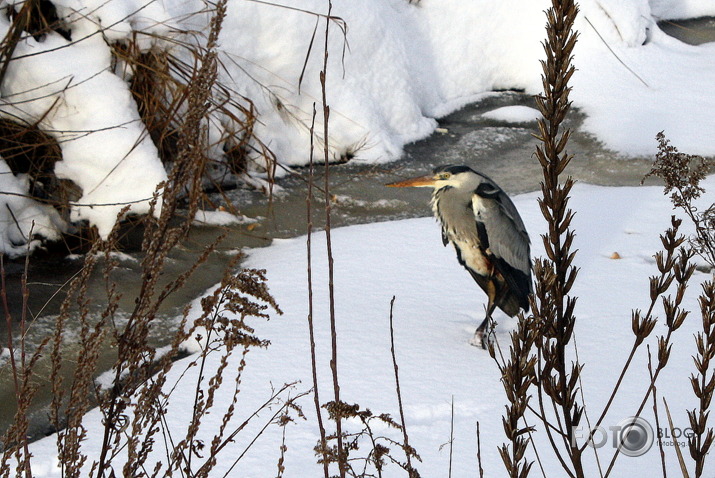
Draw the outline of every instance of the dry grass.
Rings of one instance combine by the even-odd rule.
[[[184,83],[168,73],[175,58],[158,53],[140,54],[132,58],[135,74],[132,86],[151,135],[171,157],[169,179],[158,188],[151,205],[158,213],[146,216],[142,246],[141,285],[128,318],[120,320],[118,313],[122,287],[112,279],[117,264],[111,253],[118,248],[119,226],[106,241],[93,240],[80,273],[70,283],[52,334],[32,353],[26,352],[24,332],[18,338],[8,335],[8,347],[13,352],[10,359],[17,398],[16,420],[1,438],[4,448],[0,462],[0,476],[32,476],[32,457],[27,444],[28,411],[37,387],[32,379],[39,358],[50,355],[53,398],[50,410],[51,420],[57,431],[57,450],[64,477],[96,476],[209,476],[222,452],[260,411],[273,408],[284,424],[300,411],[294,403],[301,395],[288,397],[292,384],[279,387],[249,420],[236,424],[234,418],[246,354],[254,347],[266,347],[269,342],[254,335],[250,322],[266,318],[269,309],[281,312],[268,291],[262,271],[239,268],[237,258],[228,264],[222,282],[202,301],[203,310],[195,321],[189,321],[188,308],[169,346],[160,354],[149,342],[149,332],[167,298],[181,290],[222,239],[208,245],[193,265],[175,277],[163,278],[170,252],[184,239],[203,197],[203,180],[210,148],[206,126],[216,108],[225,105],[225,95],[217,81],[218,63],[216,46],[226,8],[226,1],[217,1],[206,41],[192,48],[193,65],[186,65]],[[188,368],[206,368],[210,380],[201,373],[194,383],[193,411],[182,431],[169,426],[165,414],[179,386],[171,372],[186,339],[199,335],[202,349],[178,376],[185,382]],[[4,143],[22,151],[17,155],[30,169],[47,171],[46,163],[39,162],[41,148],[24,146],[28,132],[8,124]],[[112,370],[112,384],[107,390],[95,383],[99,354],[109,343],[117,353]],[[99,275],[105,283],[106,301],[98,315],[87,294],[88,286]],[[97,405],[103,416],[101,429],[87,428],[85,413]],[[75,353],[65,348],[67,323],[79,323]],[[217,411],[214,398],[231,386],[233,396],[227,409]],[[209,413],[223,417],[218,430],[204,430],[203,420]],[[102,444],[99,454],[89,454],[83,445],[89,437]],[[243,134],[250,135],[252,116],[248,113]],[[230,357],[238,355],[238,369],[229,367]],[[129,45],[122,60],[127,62],[134,52]],[[13,321],[4,302],[9,332]],[[24,147],[11,146],[13,138]],[[25,286],[25,299],[31,293]],[[19,325],[25,326],[24,314]],[[203,441],[208,433],[210,443]]]
[[[281,312],[268,290],[262,271],[240,269],[237,259],[228,264],[222,282],[202,302],[203,311],[194,321],[186,310],[171,343],[159,354],[148,338],[163,302],[183,288],[221,239],[207,246],[191,267],[174,277],[164,277],[170,253],[186,236],[196,209],[206,206],[205,188],[222,188],[224,171],[238,176],[248,170],[249,155],[262,154],[270,177],[276,160],[252,133],[257,117],[251,102],[220,84],[217,77],[223,67],[215,50],[228,1],[216,2],[209,31],[205,38],[187,31],[184,40],[170,39],[181,51],[140,51],[137,38],[127,43],[112,45],[116,72],[125,74],[143,121],[169,172],[167,181],[159,187],[152,201],[153,212],[143,219],[141,286],[128,317],[119,317],[122,288],[113,279],[118,263],[111,253],[121,247],[122,229],[119,223],[108,239],[87,241],[84,268],[69,282],[53,334],[31,355],[24,350],[25,338],[8,337],[9,348],[18,351],[11,359],[18,397],[16,421],[4,436],[0,476],[32,475],[33,460],[27,447],[28,412],[36,387],[30,378],[41,355],[50,355],[53,396],[50,412],[63,476],[138,476],[209,476],[230,445],[266,412],[271,415],[257,435],[273,425],[283,428],[283,441],[277,448],[277,476],[285,472],[285,427],[303,414],[297,402],[306,393],[292,393],[296,384],[279,386],[244,422],[236,423],[241,380],[251,348],[268,346],[269,342],[255,334],[250,322],[267,318],[270,309]],[[380,476],[388,465],[395,464],[414,477],[419,476],[412,463],[420,457],[409,445],[403,415],[399,424],[386,414],[377,414],[341,400],[338,381],[336,316],[331,312],[333,400],[321,404],[317,393],[318,377],[314,377],[315,404],[323,438],[316,448],[327,478],[336,463],[340,476]],[[8,155],[17,149],[15,168],[26,168],[33,177],[51,176],[52,165],[61,158],[59,147],[36,129],[9,122],[0,141],[0,154]],[[188,387],[193,391],[191,415],[179,429],[166,418],[175,395]],[[108,389],[95,383],[100,353],[109,345],[117,352]],[[328,139],[329,111],[325,81],[328,51],[325,41],[322,81],[324,131],[316,136],[328,163]],[[175,359],[192,336],[201,344],[201,350],[177,372]],[[99,277],[103,281],[107,299],[100,309],[88,299],[88,285]],[[208,129],[219,117],[235,126],[216,142],[209,141]],[[86,412],[96,405],[103,416],[100,430],[86,425]],[[405,443],[373,431],[377,421],[401,432]],[[68,323],[80,323],[74,351],[66,349]],[[17,15],[15,31],[22,32],[35,9]],[[205,419],[210,414],[221,416],[219,429],[206,430]],[[357,418],[363,427],[353,432],[342,426],[347,418]],[[84,447],[87,439],[102,443],[99,454],[89,453]],[[331,23],[345,25],[330,13],[316,17],[326,21],[326,38]],[[20,36],[6,39],[3,52],[9,56]],[[62,197],[48,197],[45,201],[60,207],[67,204]],[[336,430],[328,433],[322,425],[323,413]],[[246,452],[230,458],[229,474]],[[325,211],[329,238],[331,209],[328,199]],[[323,192],[330,197],[330,178],[327,170]],[[393,368],[399,385],[398,368],[393,346]],[[220,164],[215,153],[222,148]],[[217,409],[217,403],[227,404],[225,409]],[[48,23],[54,31],[60,26]]]
[[[687,254],[700,256],[709,266],[711,272],[715,270],[715,203],[707,205],[704,209],[698,208],[697,203],[706,191],[700,183],[713,168],[713,161],[697,156],[679,152],[669,141],[662,131],[657,135],[658,151],[652,169],[646,177],[653,176],[661,178],[664,183],[664,194],[669,195],[674,207],[682,212],[694,226],[695,232],[688,240]],[[698,402],[698,407],[687,411],[690,427],[694,432],[688,439],[689,454],[695,465],[694,476],[698,477],[702,476],[706,458],[715,440],[715,432],[712,426],[708,426],[709,411],[715,391],[715,372],[712,371],[711,362],[715,357],[715,281],[711,279],[703,283],[698,299],[699,303],[702,330],[695,335],[696,352],[693,356],[695,372],[689,379]],[[683,475],[687,475],[687,467],[678,448]]]

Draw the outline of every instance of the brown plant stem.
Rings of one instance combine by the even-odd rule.
[[[393,296],[390,303],[389,325],[390,329],[391,353],[393,365],[395,381],[396,392],[403,436],[403,447],[405,451],[408,475],[411,478],[419,475],[413,467],[411,459],[413,451],[409,444],[409,439],[406,424],[403,406],[398,367],[395,350],[393,315],[394,304],[396,297]],[[452,456],[450,448],[450,477],[451,475],[451,466]],[[452,412],[453,410],[453,398],[452,400]]]
[[[672,335],[683,323],[689,312],[680,307],[690,279],[695,271],[695,267],[690,261],[694,252],[681,247],[678,255],[672,266],[672,275],[677,285],[675,297],[663,297],[662,303],[665,314],[667,329],[666,335],[658,338],[658,361],[647,389],[633,417],[639,417],[652,393],[655,393],[655,388],[658,377],[665,368],[668,362],[672,345]],[[681,221],[672,216],[671,220],[672,226],[662,240],[667,251],[672,252],[686,240],[683,236],[677,237],[677,231]],[[620,449],[625,439],[625,435],[614,453],[604,476],[609,476],[620,453]],[[652,290],[652,294],[658,291]]]
[[[119,386],[125,366],[136,351],[145,342],[148,329],[147,321],[154,316],[161,302],[154,297],[159,277],[158,271],[162,268],[168,254],[184,235],[197,210],[200,180],[206,161],[202,154],[205,144],[205,134],[200,125],[210,106],[211,89],[215,82],[217,73],[216,47],[226,9],[227,0],[220,0],[214,6],[215,10],[211,20],[207,42],[200,57],[200,65],[195,75],[195,83],[188,93],[186,114],[183,120],[178,147],[179,151],[168,179],[163,185],[163,202],[158,220],[154,223],[148,223],[142,247],[146,254],[142,263],[142,284],[134,309],[124,330],[117,338],[119,356],[115,368],[114,385],[105,415],[104,434],[98,465],[97,478],[104,478],[106,469],[110,466],[112,442],[116,434],[114,424],[125,408],[122,396],[131,393],[130,389],[122,390]],[[185,225],[174,227],[171,221],[178,209],[180,194],[186,188],[189,194],[189,210]],[[142,376],[149,370],[141,370],[137,386],[142,382]],[[154,199],[151,210],[158,206],[158,200]],[[160,294],[160,299],[166,295]]]
[[[546,432],[565,472],[578,478],[584,477],[580,448],[573,441],[573,430],[580,421],[584,409],[576,402],[575,389],[581,369],[577,362],[567,366],[566,349],[571,340],[575,322],[574,310],[577,299],[568,295],[579,270],[572,265],[575,253],[571,248],[575,235],[570,226],[574,214],[568,207],[569,195],[574,182],[569,176],[562,182],[560,178],[572,158],[564,151],[571,133],[567,130],[560,132],[561,126],[570,108],[568,83],[575,70],[571,62],[573,50],[578,36],[572,28],[579,9],[572,0],[553,0],[551,8],[547,11],[547,38],[544,44],[546,59],[542,61],[544,93],[535,99],[543,117],[538,122],[539,133],[537,137],[542,144],[537,146],[536,154],[543,171],[542,196],[539,202],[542,213],[548,224],[548,232],[542,236],[547,258],[538,260],[534,266],[537,285],[532,308],[539,330],[535,344],[538,350],[537,385],[542,416],[546,417],[542,391],[548,395],[553,406],[556,423],[570,462],[569,466],[564,462],[548,427]]]
[[[6,284],[6,273],[4,263],[4,255],[0,253],[0,296],[5,314],[7,333],[7,344],[15,394],[17,398],[17,409],[15,421],[13,427],[15,432],[12,441],[17,442],[15,446],[21,447],[23,454],[19,465],[25,478],[32,478],[32,473],[28,440],[23,438],[27,431],[26,406],[22,407],[21,401],[27,386],[28,371],[26,367],[25,335],[27,302],[29,295],[26,278],[29,264],[29,251],[25,260],[25,267],[22,279],[22,291],[23,303],[22,308],[20,349],[19,353],[20,365],[19,369],[14,345],[13,332],[13,322],[8,302]],[[25,397],[26,401],[31,398]],[[18,451],[17,456],[21,457]]]
[[[328,0],[328,10],[326,18],[323,65],[320,76],[323,118],[323,148],[325,168],[324,182],[325,200],[325,217],[326,223],[325,227],[328,267],[329,306],[331,341],[331,356],[330,365],[332,376],[334,399],[335,404],[339,407],[340,403],[340,389],[338,369],[337,336],[335,305],[334,280],[334,261],[332,253],[331,220],[330,176],[329,129],[330,108],[327,102],[326,75],[329,55],[328,46],[330,21],[332,9],[332,1]],[[346,455],[344,448],[342,426],[342,419],[339,413],[335,416],[339,477],[345,478],[347,468]]]
[[[695,395],[698,399],[698,409],[688,410],[689,423],[694,432],[688,439],[688,446],[691,458],[695,461],[695,477],[700,478],[703,473],[706,458],[715,440],[715,431],[712,426],[708,426],[709,411],[715,391],[715,372],[712,366],[712,362],[715,358],[715,281],[709,280],[702,284],[702,289],[699,299],[702,329],[695,337],[696,346],[698,353],[693,357],[697,374],[691,374],[690,381]]]
[[[663,478],[667,478],[667,471],[664,447],[661,440],[660,441],[659,436],[657,440],[662,470]],[[653,402],[653,409],[655,420],[656,429],[661,430],[657,400],[657,389],[654,388],[654,393],[652,394]],[[647,346],[649,380],[653,381],[652,353],[651,355],[650,345]]]
[[[639,347],[652,332],[656,323],[654,315],[654,310],[659,298],[665,293],[674,279],[672,268],[675,264],[675,250],[684,240],[676,238],[680,222],[672,222],[671,227],[665,234],[661,235],[661,241],[665,250],[665,257],[661,251],[655,255],[660,274],[650,278],[650,303],[644,316],[640,310],[634,310],[632,316],[632,327],[635,337],[631,350],[607,401],[593,429],[589,435],[589,439],[582,445],[581,450],[585,449],[594,432],[603,422],[623,382],[625,376]]]
[[[314,328],[314,307],[313,292],[312,269],[312,237],[313,227],[312,208],[314,177],[314,130],[316,115],[316,108],[314,102],[311,127],[310,144],[310,153],[308,179],[308,190],[306,198],[307,222],[307,239],[306,243],[307,251],[308,310],[308,321],[311,361],[311,372],[313,388],[313,398],[316,414],[318,427],[320,435],[320,448],[322,455],[322,459],[324,478],[329,478],[329,457],[327,447],[327,441],[325,428],[323,422],[322,411],[320,403],[317,370],[316,348]]]

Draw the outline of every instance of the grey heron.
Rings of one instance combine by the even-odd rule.
[[[484,335],[494,310],[498,307],[511,318],[521,310],[529,311],[529,295],[532,290],[530,250],[530,240],[523,222],[514,204],[504,191],[488,177],[466,166],[449,165],[436,168],[431,175],[417,177],[386,185],[392,187],[433,187],[431,205],[435,216],[441,224],[443,245],[450,243],[454,246],[459,262],[486,293],[488,298],[485,318],[477,329],[470,344],[486,348],[487,342]]]

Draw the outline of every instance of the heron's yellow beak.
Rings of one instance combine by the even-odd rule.
[[[433,187],[436,181],[432,175],[427,175],[413,178],[402,181],[387,184],[386,186],[391,187]]]

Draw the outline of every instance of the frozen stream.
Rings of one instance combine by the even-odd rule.
[[[363,165],[352,163],[330,166],[331,192],[334,197],[332,227],[429,215],[429,191],[422,189],[397,189],[383,187],[387,182],[429,172],[434,166],[447,163],[466,164],[487,174],[511,194],[533,191],[539,188],[540,169],[533,155],[537,141],[532,136],[536,123],[509,124],[481,118],[482,113],[506,105],[533,105],[531,97],[513,92],[488,94],[484,99],[440,120],[440,130],[427,139],[407,146],[405,155],[401,160],[385,165]],[[233,226],[217,252],[198,271],[186,287],[171,297],[164,310],[167,328],[159,325],[153,338],[158,347],[170,339],[176,319],[184,305],[219,281],[229,253],[240,248],[266,246],[274,238],[294,237],[306,233],[307,169],[298,169],[276,183],[282,189],[270,200],[261,192],[239,189],[226,194],[231,202],[242,214],[260,220],[252,226]],[[574,156],[570,172],[578,181],[606,185],[637,185],[649,168],[650,159],[623,158],[603,149],[591,138],[575,132],[569,150]],[[34,314],[43,313],[31,324],[28,338],[30,344],[37,343],[51,330],[62,296],[52,297],[59,286],[68,281],[81,265],[81,260],[62,259],[49,261],[31,260],[29,279],[31,286],[30,309]],[[173,255],[166,274],[178,273],[189,267],[205,245],[213,241],[222,230],[216,227],[196,227]],[[123,309],[130,311],[139,285],[139,262],[137,253],[131,253],[120,265],[114,276],[124,295]],[[21,303],[18,275],[22,265],[10,264],[9,303],[18,308]],[[0,377],[0,403],[14,403],[14,394],[7,368],[3,368]],[[321,229],[324,223],[324,205],[322,193],[316,190],[317,199],[313,210],[314,228]],[[33,415],[33,435],[46,432],[46,408],[40,406]],[[88,295],[101,304],[105,296],[104,284],[99,275],[93,282]],[[0,428],[4,428],[12,418],[13,408],[4,405],[0,410]],[[102,364],[111,364],[114,359],[114,350],[108,347],[102,359]],[[316,167],[315,185],[322,188],[324,167]],[[39,393],[40,400],[47,403],[51,395],[46,384]],[[42,384],[44,373],[50,374],[45,363],[37,377]],[[577,131],[579,118],[573,113],[570,126]],[[212,199],[218,202],[223,199],[216,194]],[[12,315],[19,318],[19,309]]]
[[[466,164],[488,175],[512,195],[539,189],[541,171],[533,154],[537,142],[532,135],[536,130],[536,122],[512,124],[486,119],[481,114],[502,106],[519,105],[534,106],[532,97],[516,92],[499,92],[485,95],[481,100],[442,119],[439,130],[427,139],[407,146],[403,158],[398,161],[382,165],[365,165],[352,162],[330,167],[330,194],[334,197],[332,227],[429,215],[429,191],[422,189],[396,189],[383,187],[388,182],[428,172],[438,164]],[[171,298],[164,311],[167,327],[157,326],[153,339],[158,347],[169,339],[177,317],[184,305],[219,281],[229,253],[241,248],[266,246],[274,238],[294,237],[306,233],[307,169],[296,169],[276,183],[282,190],[269,200],[263,193],[241,189],[231,191],[225,196],[241,214],[258,219],[257,224],[231,227],[227,238],[196,274],[187,286]],[[638,185],[650,166],[652,158],[626,158],[605,149],[591,137],[579,132],[580,115],[572,111],[568,126],[574,130],[568,150],[574,157],[568,171],[577,181],[603,185]],[[70,279],[82,264],[78,259],[31,260],[29,278],[31,284],[30,311],[40,316],[32,322],[27,336],[30,348],[50,332],[62,295],[53,296],[59,287]],[[211,243],[221,231],[218,227],[196,227],[182,246],[173,253],[167,276],[185,270],[206,244]],[[116,272],[113,278],[122,286],[124,310],[131,310],[138,286],[139,254],[132,253]],[[0,430],[4,430],[13,416],[14,393],[8,367],[2,364],[0,371]],[[36,377],[41,387],[31,420],[33,436],[39,436],[47,431],[47,407],[51,393],[40,371]],[[691,42],[713,41],[714,23],[707,19],[698,24],[664,25],[673,36],[688,36]],[[8,295],[14,317],[19,317],[20,296],[19,277],[22,264],[8,264]],[[316,191],[317,199],[313,212],[314,227],[319,230],[325,222],[320,190]],[[105,297],[103,281],[97,279],[88,294],[99,302]],[[106,368],[113,360],[113,349],[108,347],[101,360]],[[316,167],[315,184],[322,187],[324,167]],[[219,203],[225,199],[216,194],[212,199]],[[0,333],[8,335],[3,320]],[[47,364],[41,364],[40,370],[47,370]]]

